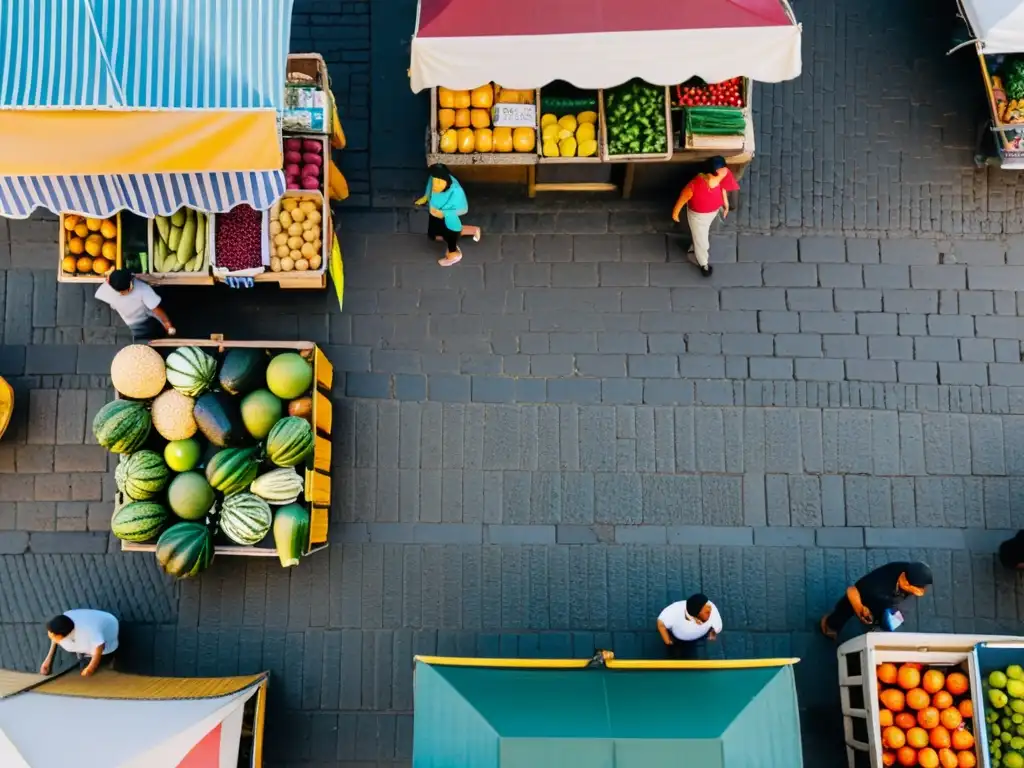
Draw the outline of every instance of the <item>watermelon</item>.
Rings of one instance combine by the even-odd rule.
[[[296,501],[304,488],[304,479],[292,468],[279,468],[271,471],[256,478],[251,484],[249,490],[271,504],[278,505],[290,504]]]
[[[254,494],[245,491],[227,496],[221,505],[219,523],[220,531],[231,541],[244,546],[254,545],[263,539],[270,530],[272,522],[272,513],[268,503]]]
[[[308,548],[309,542],[310,514],[306,508],[298,504],[290,504],[279,509],[274,516],[273,531],[275,546],[282,567],[296,566]]]
[[[271,430],[266,440],[266,455],[276,466],[291,467],[303,462],[313,449],[314,439],[313,429],[309,423],[300,417],[289,416],[278,421]]]
[[[221,447],[238,446],[250,441],[243,422],[237,400],[223,393],[211,392],[200,396],[195,402],[193,414],[200,432],[211,444]]]
[[[167,494],[169,506],[177,516],[183,519],[192,521],[204,519],[213,506],[214,502],[214,490],[201,472],[189,471],[177,475],[170,483]]]
[[[179,347],[169,354],[165,362],[167,382],[175,389],[188,397],[197,397],[204,392],[209,389],[216,376],[216,360],[210,355],[197,347]]]
[[[205,471],[207,480],[214,489],[228,495],[245,490],[257,476],[260,461],[258,448],[228,448],[220,451],[207,463]]]
[[[170,480],[171,472],[167,465],[159,454],[151,450],[143,450],[132,454],[126,459],[121,462],[124,468],[123,475],[123,483],[120,487],[127,496],[134,500],[140,501],[152,498],[164,490]]]
[[[119,539],[132,542],[146,542],[155,538],[170,518],[170,512],[161,504],[150,501],[136,501],[123,506],[115,512],[111,521],[111,532]]]
[[[265,381],[265,374],[268,360],[265,350],[250,348],[236,348],[227,352],[222,363],[219,375],[219,382],[222,390],[233,395],[242,395],[261,387]]]
[[[164,449],[164,459],[168,466],[176,472],[184,472],[195,468],[201,457],[201,449],[199,443],[193,439],[185,439],[169,442]]]
[[[125,488],[124,484],[125,478],[125,470],[126,462],[122,460],[118,462],[117,467],[116,465],[114,476],[115,480],[115,484],[118,490],[123,493],[125,492]]]
[[[115,400],[105,405],[97,412],[92,425],[93,433],[98,443],[112,453],[129,454],[135,451],[146,441],[152,424],[150,414],[144,402],[128,400]]]
[[[272,427],[282,418],[284,406],[281,400],[266,389],[258,389],[245,396],[241,402],[241,418],[246,430],[255,438],[260,439],[266,438]]]
[[[305,394],[309,391],[313,378],[313,370],[311,364],[300,355],[293,352],[277,354],[270,362],[267,368],[266,375],[267,386],[272,393],[285,400],[295,399]]]
[[[195,576],[207,568],[214,558],[214,544],[212,534],[206,526],[197,522],[179,522],[166,529],[160,536],[156,544],[156,557],[159,565],[164,572],[178,578],[187,578]]]

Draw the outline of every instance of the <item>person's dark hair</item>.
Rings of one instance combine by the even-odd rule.
[[[918,587],[926,587],[933,584],[933,577],[932,572],[929,566],[922,562],[913,562],[908,565],[905,572],[907,581],[913,586]]]
[[[1014,537],[1001,543],[998,552],[1000,562],[1004,568],[1015,569],[1024,562],[1024,531],[1019,531]]]
[[[727,167],[724,157],[720,156],[713,156],[706,161],[704,173],[715,174],[721,169]]]
[[[68,636],[74,629],[75,625],[71,618],[62,614],[52,618],[46,625],[48,631],[54,635],[62,638]]]
[[[115,290],[121,292],[127,290],[131,287],[133,278],[132,273],[126,269],[116,269],[110,273],[108,280],[109,285]]]
[[[697,593],[686,599],[686,610],[688,615],[692,617],[697,617],[709,601],[708,597],[702,593]]]
[[[452,181],[452,176],[450,170],[444,164],[438,163],[428,167],[428,173],[431,178],[439,179],[445,182],[445,187],[446,191],[451,185]]]

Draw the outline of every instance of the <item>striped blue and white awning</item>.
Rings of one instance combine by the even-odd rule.
[[[0,0],[0,110],[280,110],[283,100],[293,0]],[[192,174],[121,174],[86,176],[0,176],[0,216],[22,218],[41,206],[55,212],[70,211],[104,217],[124,209],[146,216],[171,213],[185,204],[209,211],[225,211],[241,203],[267,209],[286,187],[282,171],[225,168],[219,172]]]

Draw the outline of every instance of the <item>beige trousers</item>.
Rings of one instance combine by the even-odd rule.
[[[719,215],[719,211],[708,213],[697,213],[687,208],[687,219],[691,234],[695,259],[699,266],[704,267],[708,265],[710,244],[709,239],[711,226]]]

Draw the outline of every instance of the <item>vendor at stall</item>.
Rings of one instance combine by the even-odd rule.
[[[131,331],[134,341],[147,341],[165,334],[172,336],[176,334],[176,330],[166,312],[160,307],[161,298],[152,287],[138,279],[128,269],[115,269],[108,273],[106,281],[96,291],[95,298],[107,304],[117,312]]]
[[[76,654],[82,667],[81,676],[91,676],[102,662],[113,663],[113,655],[118,648],[119,621],[108,612],[90,609],[73,609],[65,612],[51,619],[46,626],[50,644],[49,652],[40,667],[40,674],[47,675],[51,674],[54,657],[58,646],[70,653]]]
[[[1019,531],[1014,537],[1001,543],[998,550],[998,555],[1001,565],[1005,568],[1012,570],[1024,569],[1024,531]]]
[[[830,639],[835,639],[850,619],[856,615],[863,624],[886,627],[886,614],[894,612],[909,596],[922,597],[933,582],[931,568],[926,563],[898,561],[886,564],[861,577],[854,585],[847,588],[846,592],[835,605],[833,612],[822,617],[820,623],[821,632]]]
[[[681,212],[685,206],[692,242],[689,252],[705,277],[711,276],[713,269],[709,263],[710,235],[711,227],[720,212],[723,220],[728,216],[730,209],[728,193],[740,189],[737,182],[722,156],[715,156],[708,160],[704,170],[697,174],[682,190],[672,211],[672,220],[679,224]]]
[[[659,615],[657,621],[657,630],[671,657],[677,659],[694,659],[705,640],[713,641],[722,630],[722,620],[717,608],[703,593],[697,593],[682,601],[675,602],[666,607]]]
[[[469,235],[475,243],[480,241],[482,234],[481,227],[462,224],[460,217],[468,212],[468,202],[464,191],[457,179],[452,176],[448,168],[442,164],[433,164],[428,170],[428,179],[424,195],[414,202],[418,206],[427,204],[429,208],[429,217],[427,235],[431,240],[446,243],[446,256],[437,262],[443,267],[451,266],[459,262],[463,256],[458,244],[461,235]]]

